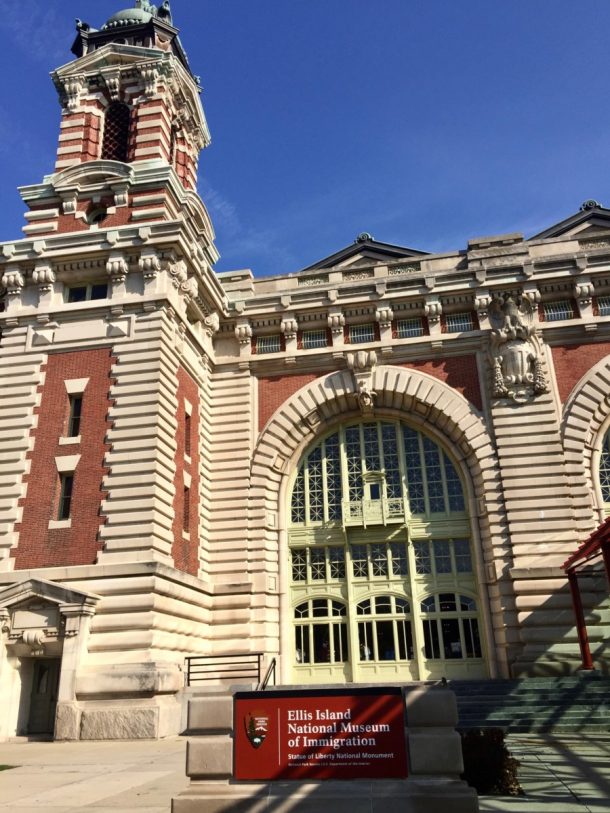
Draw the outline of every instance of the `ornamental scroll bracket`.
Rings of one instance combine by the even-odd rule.
[[[348,353],[346,357],[347,365],[352,374],[354,391],[351,396],[356,399],[362,415],[372,415],[374,411],[374,401],[378,394],[373,389],[373,372],[377,362],[377,357],[375,352],[362,350],[354,353]]]
[[[494,297],[489,306],[489,317],[492,328],[489,349],[489,357],[492,374],[492,397],[503,398],[519,403],[530,401],[537,395],[548,392],[548,386],[542,364],[542,345],[536,329],[536,310],[535,297],[507,292],[501,297]]]

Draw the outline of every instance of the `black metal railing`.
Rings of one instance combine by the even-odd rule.
[[[258,689],[260,691],[264,691],[267,687],[272,677],[273,679],[273,685],[275,685],[276,679],[276,658],[274,657],[271,661],[262,682],[259,684]]]
[[[244,680],[261,685],[264,653],[247,653],[243,654],[232,654],[186,657],[186,686],[192,686],[206,681],[223,682],[232,682]]]

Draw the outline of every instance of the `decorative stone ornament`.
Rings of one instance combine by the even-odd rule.
[[[249,346],[251,342],[252,336],[253,334],[251,325],[246,321],[237,324],[235,328],[235,334],[238,341],[241,346]]]
[[[109,257],[106,266],[107,273],[111,278],[113,283],[123,283],[125,280],[129,270],[128,262],[125,256],[121,254],[114,254]]]
[[[84,90],[86,81],[84,75],[68,76],[63,83],[63,87],[65,98],[65,107],[71,112],[75,112],[79,107],[82,91]]]
[[[342,336],[345,323],[345,318],[342,312],[337,312],[329,313],[328,318],[328,326],[331,330],[333,336]]]
[[[425,304],[424,308],[424,312],[430,326],[433,326],[439,323],[443,311],[441,302],[437,299],[428,299]]]
[[[377,354],[373,351],[366,351],[362,350],[355,353],[348,353],[346,357],[347,365],[352,373],[354,385],[354,395],[358,403],[360,410],[363,415],[372,415],[374,410],[374,399],[378,396],[372,387],[372,375],[377,362]]]
[[[381,328],[387,328],[391,327],[392,319],[393,321],[394,315],[392,309],[388,306],[380,306],[376,311],[375,317]]]
[[[281,331],[284,335],[287,340],[292,340],[296,338],[298,330],[298,323],[296,319],[292,317],[285,317],[281,323]]]
[[[219,331],[220,325],[220,320],[218,312],[213,312],[204,317],[203,321],[205,332],[211,337]]]
[[[489,316],[492,327],[490,350],[492,370],[492,395],[496,398],[508,398],[516,402],[526,402],[536,395],[548,391],[541,360],[542,354],[540,340],[536,334],[535,309],[528,297],[521,295],[514,297],[512,293],[505,293],[502,298],[494,298],[490,303]]]

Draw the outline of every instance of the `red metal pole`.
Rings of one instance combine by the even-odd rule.
[[[584,613],[578,582],[577,576],[574,571],[568,571],[568,577],[573,606],[576,618],[576,623],[580,649],[581,651],[582,663],[581,670],[593,671],[594,667],[591,654]]]

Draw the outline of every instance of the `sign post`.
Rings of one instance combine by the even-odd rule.
[[[404,702],[400,688],[371,689],[239,692],[234,695],[234,779],[250,781],[381,779],[405,779],[407,775],[405,735]]]

